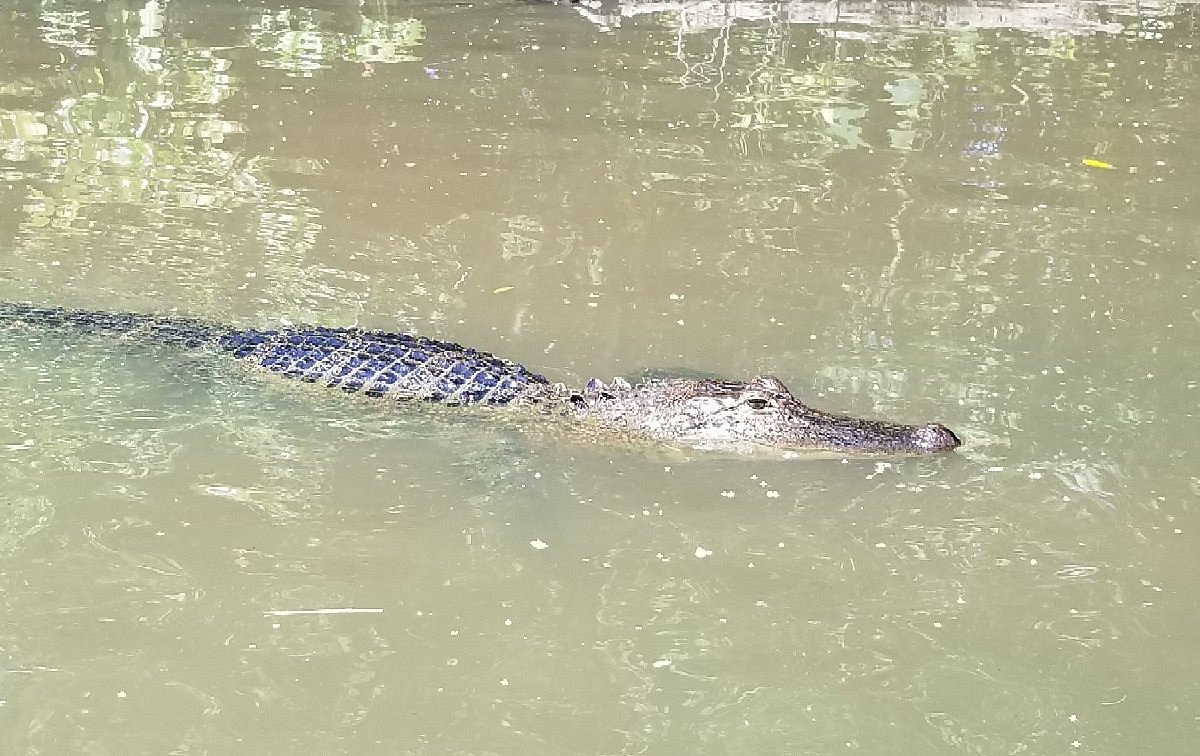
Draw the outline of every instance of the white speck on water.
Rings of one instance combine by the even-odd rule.
[[[777,491],[773,490],[766,491],[766,496],[769,498],[779,498],[781,494]]]
[[[732,498],[735,496],[735,492],[731,490],[725,490],[720,493],[721,496],[727,498]]]
[[[713,554],[713,551],[707,549],[702,546],[697,546],[697,547],[694,553],[697,558],[705,558]]]
[[[548,544],[540,539],[534,539],[529,542],[531,546],[535,549],[539,550],[543,550],[548,548]]]
[[[661,668],[666,667],[671,665],[671,660],[667,659],[659,659],[654,661],[653,661],[651,666],[655,668]]]

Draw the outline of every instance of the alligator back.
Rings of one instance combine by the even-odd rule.
[[[217,341],[220,348],[236,357],[282,376],[372,396],[435,401],[451,404],[507,404],[520,400],[534,400],[547,394],[550,381],[518,364],[457,344],[407,334],[355,329],[313,327],[275,330],[237,330],[226,333]]]
[[[209,347],[281,376],[377,397],[430,400],[450,404],[508,404],[518,401],[536,401],[550,394],[549,380],[519,365],[458,344],[405,334],[347,328],[299,327],[275,330],[237,330],[198,320],[129,313],[115,313],[41,306],[22,303],[0,302],[0,319],[43,327],[60,327],[83,333],[112,335],[143,342],[189,348]]]

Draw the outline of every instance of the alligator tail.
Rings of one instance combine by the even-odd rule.
[[[46,306],[25,303],[0,301],[0,323],[16,323],[38,327],[64,328],[83,333],[122,336],[155,343],[166,343],[187,348],[193,348],[215,343],[229,329],[199,320],[130,313],[115,313]]]

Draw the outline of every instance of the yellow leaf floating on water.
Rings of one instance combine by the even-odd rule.
[[[498,294],[507,292],[512,290],[516,287],[512,286],[503,286],[493,290],[493,294]]]
[[[1091,158],[1083,159],[1083,164],[1089,167],[1110,170],[1116,170],[1115,166],[1107,162]]]

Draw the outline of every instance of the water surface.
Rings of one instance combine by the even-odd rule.
[[[934,459],[761,461],[598,445],[555,429],[541,434],[486,413],[375,404],[254,376],[209,355],[59,333],[6,328],[0,352],[0,750],[9,753],[833,754],[1187,754],[1198,734],[1197,385],[1200,146],[1196,6],[1184,3],[694,3],[94,2],[0,0],[0,298],[195,317],[251,327],[301,322],[411,330],[488,349],[567,383],[661,368],[737,377],[772,372],[818,408],[910,421],[943,420],[967,440],[959,453]]]

